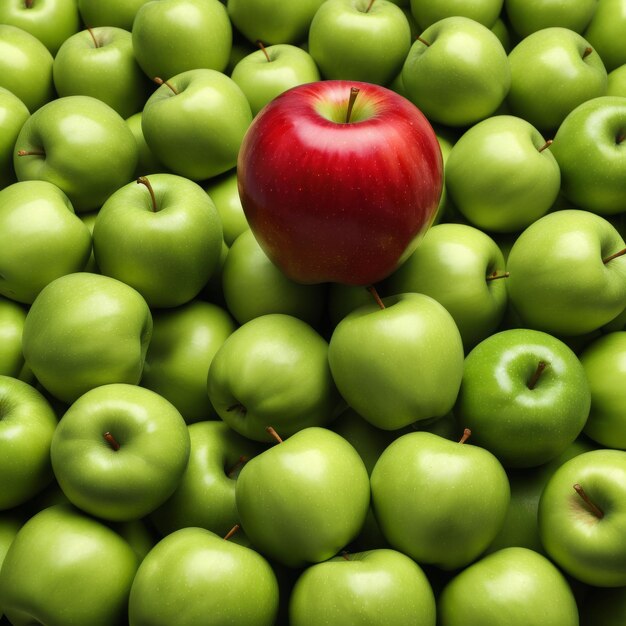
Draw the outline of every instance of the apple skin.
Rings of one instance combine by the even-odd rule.
[[[368,0],[327,0],[317,10],[311,23],[308,38],[308,48],[324,79],[339,79],[356,80],[383,85],[388,84],[400,71],[411,46],[411,29],[404,12],[396,5],[386,0],[379,0],[373,3]]]
[[[125,622],[130,591],[140,558],[121,536],[101,522],[82,513],[69,505],[55,505],[41,511],[27,521],[17,533],[5,558],[0,574],[0,602],[10,623],[16,626],[27,626],[31,624],[73,624],[77,626],[108,626]]]
[[[112,26],[121,28],[130,31],[132,27],[135,16],[139,8],[150,0],[108,0],[105,3],[100,0],[78,0],[78,8],[84,24],[89,27],[108,26]]]
[[[238,158],[238,184],[243,208],[251,228],[268,257],[290,278],[302,283],[335,282],[367,286],[386,277],[408,257],[434,219],[442,189],[442,158],[435,134],[423,114],[407,100],[386,88],[356,81],[336,81],[326,80],[295,87],[275,98],[253,121],[245,136]],[[349,124],[344,122],[351,88],[359,88]],[[368,194],[362,193],[367,180]]]
[[[511,74],[511,84],[506,100],[511,113],[526,120],[542,132],[551,134],[556,131],[570,111],[587,100],[605,95],[607,87],[607,72],[601,57],[580,34],[563,27],[549,27],[531,34],[520,41],[508,55]]]
[[[402,435],[396,439],[383,451],[371,474],[372,506],[381,531],[392,547],[411,557],[420,564],[431,564],[442,570],[452,570],[466,566],[477,558],[488,546],[502,527],[510,497],[510,490],[506,472],[495,456],[485,449],[471,444],[452,441],[428,432],[415,432]]]
[[[64,493],[75,506],[90,514],[106,520],[127,521],[145,517],[170,497],[180,482],[189,458],[190,440],[187,426],[177,409],[169,402],[154,392],[134,385],[122,384],[105,384],[87,392],[77,399],[64,414],[56,430],[51,444],[50,455],[55,477]],[[117,450],[106,441],[105,433],[110,433],[120,446]]]
[[[334,329],[329,344],[328,358],[333,378],[341,395],[352,408],[374,426],[386,430],[396,430],[419,420],[442,416],[452,410],[461,382],[464,356],[461,337],[453,318],[441,304],[429,296],[415,293],[405,293],[383,299],[384,310],[374,303],[360,307],[345,317]]]
[[[565,197],[580,208],[606,216],[617,215],[626,212],[626,157],[621,150],[626,122],[626,97],[612,96],[603,96],[587,100],[571,111],[561,124],[555,136],[551,149],[561,171],[562,192]]]
[[[575,598],[566,579],[553,563],[544,556],[526,548],[512,547],[504,549],[482,558],[459,573],[444,588],[437,602],[437,623],[443,626],[500,626],[504,624],[512,626],[578,626],[579,618]]]
[[[129,626],[195,626],[202,624],[273,626],[278,609],[279,589],[275,574],[267,561],[254,550],[223,539],[212,532],[202,528],[189,527],[173,532],[158,542],[141,563],[131,587],[128,610]]]
[[[127,285],[110,277],[87,273],[74,273],[55,279],[44,288],[28,311],[25,322],[22,341],[25,361],[45,389],[58,399],[69,404],[90,389],[108,383],[122,383],[137,384],[140,379],[153,325],[150,309],[139,293]]]
[[[598,0],[596,9],[584,33],[585,37],[596,50],[603,60],[608,72],[626,63],[626,52],[623,45],[623,30],[626,25],[626,2],[622,0]]]
[[[626,63],[609,72],[607,78],[608,78],[607,91],[606,96],[613,96],[626,97]]]
[[[626,450],[626,415],[622,409],[626,404],[626,346],[626,331],[614,331],[594,340],[580,353],[580,360],[588,380],[591,392],[591,410],[584,429],[585,434],[599,444],[606,447]]]
[[[469,126],[493,114],[502,103],[508,92],[511,78],[507,55],[498,37],[485,26],[467,17],[453,16],[439,20],[422,32],[419,39],[413,43],[402,68],[402,83],[407,96],[431,121],[454,127]],[[466,52],[471,48],[472,54]]]
[[[521,39],[534,32],[551,27],[563,27],[582,34],[597,10],[599,0],[504,0],[504,6],[508,20],[513,30]]]
[[[421,568],[410,558],[398,551],[387,549],[377,549],[369,551],[346,554],[308,567],[298,578],[291,594],[289,602],[290,625],[295,626],[315,626],[321,623],[331,624],[380,623],[382,614],[386,623],[402,626],[435,626],[436,620],[435,598],[429,582]]]
[[[67,196],[58,187],[45,181],[32,180],[14,183],[0,191],[0,294],[22,303],[31,304],[45,286],[60,276],[84,270],[91,253],[92,239],[89,230],[75,213]]]
[[[20,516],[10,512],[8,513],[2,512],[0,515],[0,571],[7,552],[13,540],[23,523],[23,521]],[[0,604],[0,620],[2,620],[3,614],[2,606]]]
[[[31,113],[26,106],[20,99],[7,89],[0,87],[0,190],[17,181],[13,167],[13,149],[18,135],[24,123]]]
[[[232,28],[225,5],[218,0],[161,0],[143,3],[137,10],[132,25],[132,40],[135,56],[139,65],[150,79],[157,77],[167,80],[176,75],[189,70],[200,68],[212,69],[221,72],[226,68],[232,43]]]
[[[291,568],[296,568],[326,560],[334,556],[357,536],[365,520],[369,506],[370,490],[367,471],[357,451],[341,436],[325,428],[309,427],[298,432],[248,461],[241,470],[235,489],[236,502],[242,526],[253,546],[263,554]]]
[[[546,463],[560,454],[578,437],[586,423],[591,402],[591,394],[585,371],[575,353],[562,341],[544,332],[522,328],[505,330],[489,336],[476,346],[465,358],[463,378],[454,411],[459,422],[473,432],[472,440],[495,454],[505,467],[531,467]],[[546,364],[535,383],[530,384],[540,363]]]
[[[509,274],[507,285],[510,302],[525,326],[560,336],[582,335],[595,330],[614,319],[626,307],[626,256],[622,255],[608,262],[603,261],[626,247],[624,241],[612,224],[605,219],[588,211],[576,209],[567,209],[548,214],[526,228],[512,246],[507,263]]]
[[[16,140],[14,156],[14,166],[18,180],[45,180],[58,186],[69,198],[76,212],[84,212],[99,209],[112,192],[131,180],[138,158],[138,149],[133,135],[119,114],[101,100],[88,96],[68,96],[53,100],[39,109],[26,120]],[[19,155],[22,150],[35,154]],[[115,153],[115,160],[109,157]]]
[[[563,464],[552,476],[544,488],[539,502],[538,517],[540,537],[548,555],[563,571],[581,582],[598,587],[626,587],[626,543],[622,540],[626,532],[626,452],[621,450],[599,449],[581,454]],[[581,486],[589,500],[602,511],[603,517],[599,518],[573,488],[577,484]]]
[[[12,300],[0,296],[0,344],[3,348],[0,352],[0,375],[23,379],[21,378],[25,375],[24,368],[25,365],[22,350],[22,334],[27,311],[26,307]]]
[[[52,69],[53,65],[53,57],[43,43],[31,34],[20,28],[7,24],[0,24],[0,86],[10,91],[24,103],[31,113],[35,111],[55,97]]]
[[[168,168],[159,161],[148,146],[144,137],[141,125],[142,115],[142,110],[125,119],[125,121],[136,141],[138,152],[138,158],[137,163],[133,177],[135,180],[139,177],[157,173],[165,173],[169,172]]]
[[[458,16],[469,18],[489,28],[493,26],[502,11],[503,0],[473,0],[469,2],[465,0],[410,0],[411,12],[420,29],[424,30],[436,22],[447,17]]]
[[[0,376],[0,404],[2,411],[0,422],[0,510],[6,510],[22,504],[44,489],[53,479],[49,454],[51,442],[57,425],[57,417],[49,403],[42,394],[26,382],[7,376]]]
[[[224,240],[227,246],[231,246],[236,238],[243,232],[249,228],[239,196],[237,184],[237,174],[235,170],[229,170],[229,171],[217,177],[213,178],[203,187],[217,208],[222,223]]]

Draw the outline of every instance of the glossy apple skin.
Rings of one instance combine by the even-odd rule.
[[[100,0],[77,0],[78,8],[84,24],[89,27],[108,26],[118,27],[130,31],[136,14],[139,8],[151,0],[109,0],[105,3]]]
[[[501,12],[503,1],[499,0],[450,0],[410,0],[410,6],[412,15],[422,31],[439,20],[453,16],[463,16],[474,20],[489,28],[491,28]]]
[[[623,34],[626,23],[626,2],[622,0],[599,0],[595,11],[584,33],[590,44],[597,50],[604,62],[608,72],[626,63],[626,52],[623,42]]]
[[[578,33],[582,33],[597,10],[598,0],[504,0],[504,5],[508,19],[515,33],[521,38],[525,37],[536,31],[550,27],[561,27],[570,29]]]
[[[25,104],[15,95],[7,89],[0,87],[0,189],[1,189],[17,181],[13,167],[13,149],[20,130],[30,113]]]
[[[365,286],[386,277],[410,254],[434,219],[442,188],[442,157],[434,131],[422,113],[407,100],[386,88],[354,81],[322,81],[293,88],[277,97],[255,118],[244,139],[238,158],[238,182],[242,205],[251,228],[268,257],[290,278],[302,283],[335,282]],[[359,88],[350,123],[344,123],[351,87]]]
[[[0,375],[20,378],[23,373],[24,363],[24,359],[22,351],[22,335],[27,309],[23,306],[9,299],[0,296],[0,344],[3,348],[0,352]]]

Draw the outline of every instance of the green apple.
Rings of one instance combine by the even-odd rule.
[[[157,173],[164,173],[169,171],[155,156],[146,143],[141,125],[142,112],[140,111],[129,117],[125,120],[136,141],[138,152],[138,159],[133,178],[137,179],[141,176],[145,176]]]
[[[110,277],[87,273],[74,273],[55,279],[42,290],[29,310],[25,320],[22,340],[25,361],[44,388],[63,402],[70,403],[92,388],[109,383],[122,383],[137,384],[141,377],[146,353],[152,331],[152,316],[147,304],[140,294],[129,286]]]
[[[596,11],[599,4],[598,0],[503,0],[507,18],[512,28],[519,37],[523,38],[537,31],[551,27],[563,27],[582,34]]]
[[[309,427],[298,432],[248,461],[241,470],[235,487],[236,502],[242,526],[253,546],[263,554],[289,567],[296,568],[326,560],[334,556],[357,536],[363,525],[369,507],[370,491],[367,471],[357,451],[341,436],[325,428]]]
[[[147,101],[142,114],[142,130],[148,146],[158,159],[174,173],[198,181],[219,175],[235,167],[240,144],[252,120],[252,113],[245,94],[231,78],[215,70],[209,69],[195,69],[174,76],[155,91]],[[160,4],[169,0],[161,0]]]
[[[207,68],[221,72],[226,68],[232,43],[232,29],[225,6],[218,0],[153,0],[144,3],[137,9],[131,32],[134,52],[138,63],[149,78],[159,77],[164,80],[186,71],[199,68]]]
[[[278,608],[279,591],[276,577],[269,563],[254,550],[223,539],[212,532],[202,528],[190,527],[173,532],[158,542],[141,563],[131,587],[128,610],[129,626],[196,626],[200,624],[208,626],[236,626],[244,624],[259,626],[273,626]]]
[[[265,105],[281,93],[294,86],[320,80],[320,73],[318,67],[310,54],[301,48],[290,44],[277,44],[272,46],[262,48],[246,55],[236,63],[230,75],[232,79],[242,90],[249,102],[253,115],[257,114]]]
[[[614,331],[594,340],[580,353],[580,360],[588,380],[591,393],[591,410],[584,429],[585,434],[602,446],[626,450],[626,414],[623,409],[626,404],[626,337],[626,331]]]
[[[219,348],[235,329],[236,325],[229,312],[215,304],[196,299],[188,303],[171,309],[156,310],[153,314],[153,332],[146,356],[141,385],[154,391],[168,400],[178,409],[187,423],[210,419],[216,416],[208,397],[206,388],[209,366],[215,354]]]
[[[499,17],[493,24],[490,29],[498,38],[507,54],[510,52],[513,46],[513,39],[508,21]]]
[[[199,185],[189,179],[173,174],[163,173],[144,177],[121,187],[111,194],[98,213],[93,231],[93,245],[95,261],[102,274],[113,277],[133,287],[143,296],[150,307],[175,307],[190,301],[198,295],[218,267],[222,243],[222,229],[218,212],[209,197]]]
[[[561,453],[578,437],[586,423],[591,403],[591,394],[585,371],[575,353],[562,341],[544,332],[523,328],[503,330],[484,339],[466,356],[462,381],[455,409],[458,421],[473,432],[472,441],[494,453],[505,467],[531,467],[546,463]]]
[[[469,18],[491,28],[500,15],[503,4],[503,0],[410,0],[411,12],[420,28],[425,29],[434,23],[445,18],[455,16],[461,16]]]
[[[191,444],[189,462],[178,486],[170,498],[150,515],[150,519],[163,535],[188,527],[204,528],[222,536],[226,535],[233,526],[240,523],[235,500],[235,489],[238,476],[244,464],[264,450],[263,446],[236,433],[222,421],[201,421],[188,427]]]
[[[478,228],[492,232],[518,232],[548,212],[554,203],[560,190],[561,177],[558,164],[542,134],[526,120],[510,115],[496,115],[477,123],[464,133],[452,147],[445,169],[445,181],[447,193],[454,205],[469,222]]]
[[[190,440],[188,429],[178,410],[167,400],[148,389],[128,384],[106,384],[90,390],[77,399],[64,414],[54,434],[51,445],[50,456],[55,477],[63,492],[74,505],[88,513],[107,520],[124,521],[142,518],[153,511],[170,497],[180,482],[189,458]]]
[[[437,602],[437,624],[444,626],[527,626],[577,626],[579,622],[578,611],[574,595],[566,579],[556,566],[543,555],[523,547],[510,547],[486,556],[457,574],[444,588]]]
[[[0,346],[2,347],[0,351],[0,375],[21,378],[25,375],[24,368],[25,365],[22,350],[22,334],[27,311],[25,307],[18,303],[10,299],[0,296]]]
[[[612,224],[605,219],[586,210],[570,209],[547,214],[526,228],[513,244],[508,258],[507,269],[510,274],[507,283],[509,298],[523,325],[553,334],[567,336],[584,334],[599,328],[613,319],[626,308],[626,256],[622,253],[626,248],[624,241]]]
[[[42,394],[29,384],[17,379],[1,375],[0,383],[0,510],[9,509],[22,504],[34,496],[53,480],[52,469],[50,463],[50,446],[57,424],[57,417],[49,403]]]
[[[308,34],[308,48],[324,79],[337,79],[354,80],[386,85],[399,74],[412,43],[410,25],[402,9],[387,0],[328,0],[323,2],[313,17]]]
[[[77,0],[78,8],[84,24],[89,27],[108,26],[118,27],[130,31],[132,27],[135,16],[139,8],[150,0],[108,0],[102,3],[102,0]]]
[[[533,33],[521,40],[508,55],[511,74],[511,84],[506,101],[512,114],[524,119],[544,133],[552,133],[558,128],[570,111],[589,99],[605,95],[607,87],[607,72],[601,57],[585,38],[573,30],[561,27],[549,27]]]
[[[85,95],[94,97],[110,105],[121,117],[126,118],[142,109],[150,93],[150,83],[135,60],[131,32],[110,25],[81,31],[67,38],[62,44],[54,59],[53,70],[53,79],[58,96]]]
[[[139,557],[121,536],[101,522],[78,511],[69,505],[56,505],[43,510],[27,521],[17,533],[6,555],[0,574],[0,602],[10,623],[15,626],[28,626],[34,624],[89,626],[108,626],[125,622],[131,585],[139,564]]]
[[[563,195],[577,207],[603,215],[618,215],[626,211],[626,156],[621,148],[626,136],[626,97],[612,96],[601,96],[582,103],[569,113],[560,126],[555,136],[551,149],[561,171]]]
[[[28,32],[42,42],[54,57],[63,42],[79,30],[80,26],[80,17],[76,0],[7,0],[0,5],[0,23],[13,25]]]
[[[22,525],[23,521],[20,516],[14,513],[1,512],[0,515],[0,569],[1,571],[3,561],[10,546],[18,531]],[[0,603],[0,620],[2,620],[3,612],[2,607]]]
[[[312,19],[315,13],[325,0],[302,0],[286,3],[281,0],[227,0],[228,15],[236,29],[252,42],[261,41],[266,44],[281,44],[286,43],[299,44],[306,39]]]
[[[387,549],[378,549],[364,552],[346,554],[306,568],[298,578],[291,594],[289,602],[290,625],[295,626],[317,626],[321,624],[374,624],[383,622],[397,626],[435,626],[436,620],[435,598],[430,584],[422,569],[410,558],[398,551]]]
[[[240,325],[258,316],[273,313],[281,313],[299,318],[315,327],[319,327],[325,312],[326,298],[326,287],[325,283],[315,284],[305,284],[296,282],[290,279],[268,258],[250,229],[245,229],[231,245],[222,270],[222,288],[228,309]]]
[[[608,80],[606,96],[618,96],[626,99],[626,62],[609,72],[607,76]]]
[[[421,293],[433,298],[443,305],[453,318],[461,335],[466,352],[496,329],[502,320],[507,302],[505,264],[503,256],[497,244],[489,235],[469,225],[448,223],[432,226],[418,247],[402,266],[385,281],[385,292],[399,294],[409,292]]]
[[[539,504],[538,517],[540,537],[548,555],[562,570],[577,580],[593,586],[606,587],[626,586],[626,543],[622,540],[626,533],[626,450],[599,449],[581,454],[563,464],[552,476],[543,490]]]
[[[622,0],[597,0],[597,7],[584,33],[585,37],[596,50],[603,60],[607,70],[611,71],[626,62],[626,52],[623,45],[623,30],[626,25],[626,2]]]
[[[241,202],[238,191],[236,170],[231,170],[218,177],[213,178],[204,186],[205,190],[217,208],[222,223],[224,240],[227,246],[231,246],[236,238],[249,227]]]
[[[0,87],[0,189],[1,189],[17,181],[13,166],[13,151],[16,139],[23,125],[30,114],[28,108],[20,99],[7,89]]]
[[[383,299],[384,309],[375,303],[360,307],[346,316],[334,329],[329,343],[328,358],[334,380],[341,395],[352,408],[373,425],[386,430],[396,430],[419,420],[446,415],[450,411],[457,397],[463,370],[463,345],[459,331],[451,314],[436,300],[424,294],[405,293]]]
[[[429,432],[413,432],[401,436],[392,442],[380,456],[371,474],[372,506],[381,531],[392,547],[402,552],[422,564],[431,564],[441,569],[451,570],[466,566],[477,558],[488,546],[502,527],[510,497],[510,490],[506,472],[495,456],[485,449],[468,443],[451,441]]]
[[[276,313],[260,316],[242,325],[229,336],[217,351],[210,364],[207,383],[209,399],[220,417],[233,429],[244,436],[257,441],[272,441],[272,437],[265,428],[271,425],[283,437],[287,437],[306,427],[317,426],[330,422],[338,410],[339,400],[328,363],[328,342],[304,321],[289,315]]]
[[[53,184],[45,181],[34,180],[15,183],[0,190],[0,294],[17,301],[30,304],[45,286],[58,277],[83,270],[91,254],[92,240],[89,230],[75,213],[71,203],[65,193]]]
[[[52,69],[53,63],[53,57],[45,45],[34,36],[22,29],[8,24],[0,23],[0,86],[10,91],[24,103],[31,113],[55,97]]]
[[[431,121],[450,126],[469,126],[495,113],[508,93],[511,78],[507,55],[498,37],[485,26],[469,18],[454,15],[440,20],[422,32],[419,38],[413,43],[402,68],[402,83],[407,96]]]
[[[89,96],[69,96],[56,99],[46,104],[28,118],[21,129],[15,144],[14,165],[18,180],[45,180],[58,186],[69,198],[76,212],[83,212],[98,209],[113,191],[129,182],[134,172],[138,156],[137,145],[132,133],[118,113],[102,101]]]

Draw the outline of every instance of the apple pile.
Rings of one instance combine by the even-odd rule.
[[[6,0],[0,4],[0,625],[21,626],[202,626],[207,625],[624,626],[626,619],[626,0]]]

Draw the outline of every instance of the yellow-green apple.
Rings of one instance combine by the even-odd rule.
[[[105,3],[100,0],[77,0],[78,4],[78,8],[83,22],[87,27],[108,26],[112,26],[122,28],[126,30],[131,30],[136,13],[141,6],[150,0],[109,0]]]
[[[1,189],[17,181],[13,166],[13,151],[16,139],[24,123],[31,113],[23,102],[10,91],[0,86],[0,189]]]
[[[0,515],[0,571],[7,552],[13,540],[23,523],[23,521],[20,515],[13,512],[2,512]],[[2,620],[3,614],[2,606],[0,603],[0,620]]]
[[[156,157],[146,143],[141,125],[142,113],[141,110],[126,119],[125,121],[136,140],[138,151],[138,159],[133,178],[137,179],[138,177],[152,174],[168,172],[168,169]]]
[[[463,16],[474,20],[487,27],[491,28],[500,15],[504,0],[473,0],[469,2],[465,0],[410,0],[411,12],[419,27],[423,30],[441,19],[454,16]]]
[[[607,78],[608,80],[606,96],[615,96],[626,97],[626,62],[608,73]]]
[[[27,311],[26,307],[10,299],[0,296],[0,347],[0,375],[23,379],[26,374],[22,346],[22,334]]]
[[[585,37],[600,55],[609,71],[613,70],[626,62],[626,52],[623,45],[623,30],[626,25],[626,2],[622,0],[597,0],[597,7],[584,33]]]
[[[231,246],[235,239],[245,230],[249,228],[241,202],[238,191],[237,182],[237,174],[235,170],[231,170],[220,176],[214,177],[204,186],[205,190],[217,208],[222,223],[224,240],[227,246]]]
[[[551,27],[560,27],[567,28],[578,33],[583,33],[597,9],[599,0],[504,0],[504,7],[507,19],[513,30],[519,38],[523,38],[534,32]]]

